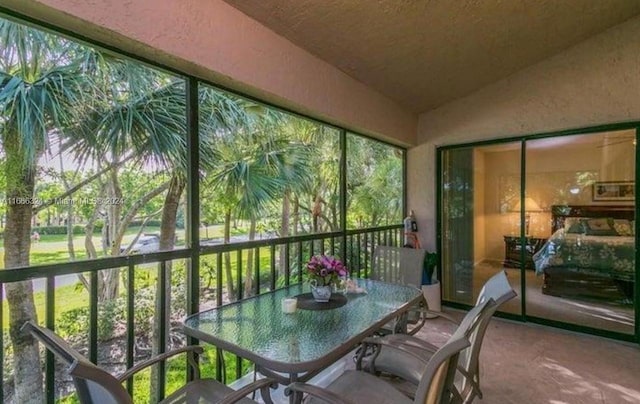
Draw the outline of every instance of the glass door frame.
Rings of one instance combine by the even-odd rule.
[[[438,279],[443,279],[442,274],[443,239],[442,235],[443,217],[442,196],[443,156],[444,152],[456,149],[519,142],[521,146],[520,198],[524,201],[526,189],[526,142],[532,140],[565,136],[594,134],[600,132],[624,130],[635,130],[635,140],[637,145],[640,141],[640,121],[603,125],[552,132],[541,133],[505,138],[441,146],[436,148],[436,248],[440,262],[437,267]],[[521,297],[521,314],[497,312],[496,316],[523,322],[528,322],[625,341],[634,342],[640,345],[640,281],[640,250],[639,246],[640,214],[640,188],[635,186],[635,199],[634,203],[635,217],[635,240],[636,246],[635,255],[634,308],[634,334],[627,334],[549,319],[527,315],[526,308],[526,284],[524,260],[525,251],[521,249],[520,271],[521,289],[519,293]],[[522,244],[526,241],[525,228],[525,214],[523,206],[520,212],[520,240]],[[635,181],[640,180],[640,147],[635,147]],[[443,299],[443,304],[453,308],[468,309],[472,306]]]

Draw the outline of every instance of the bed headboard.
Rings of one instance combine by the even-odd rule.
[[[618,205],[551,205],[552,223],[552,233],[564,227],[564,222],[567,217],[587,217],[594,218],[609,217],[617,219],[621,219],[634,220],[635,206],[631,205],[622,206]]]

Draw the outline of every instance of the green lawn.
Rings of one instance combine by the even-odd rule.
[[[31,261],[35,265],[48,263],[65,262],[69,260],[66,237],[62,235],[49,235],[41,237],[41,242],[32,244]],[[89,294],[83,286],[78,281],[75,285],[57,286],[55,296],[55,315],[57,325],[63,313],[76,309],[89,308]],[[185,361],[182,357],[171,361],[167,368],[167,393],[174,391],[185,383]],[[136,291],[155,283],[156,277],[156,264],[146,264],[136,268]],[[142,372],[135,380],[134,384],[135,388],[134,395],[136,401],[148,401],[150,372]],[[208,346],[202,366],[203,377],[213,377],[215,366],[215,350]],[[208,276],[215,276],[215,271],[210,271],[215,265],[215,256],[201,257],[203,275],[201,279],[201,285],[206,286]],[[34,301],[39,322],[43,322],[45,318],[45,294],[42,290],[34,293]],[[235,357],[229,354],[225,354],[225,368],[230,381],[235,378]],[[76,248],[76,259],[82,259],[87,256],[84,252],[84,236],[76,236],[73,243]],[[261,273],[269,274],[270,256],[270,251],[262,250],[260,258]],[[222,226],[209,226],[208,233],[209,238],[221,237],[222,231]],[[4,303],[3,308],[3,330],[8,331],[9,321],[8,305]],[[233,253],[230,256],[234,277],[236,273],[237,254]],[[64,403],[77,403],[76,395],[57,400]],[[136,231],[130,231],[125,238],[125,246],[135,237]],[[246,268],[247,262],[247,250],[242,257],[242,268]],[[243,373],[249,370],[250,364],[244,360],[243,365]],[[146,229],[146,233],[159,232],[157,228]],[[121,284],[121,297],[126,292],[125,286]],[[222,270],[222,281],[225,286],[226,275]],[[183,233],[179,233],[178,238],[184,240]],[[100,239],[96,236],[95,243]],[[4,249],[0,249],[1,256]],[[205,233],[203,228],[200,233]]]
[[[40,265],[47,264],[62,263],[70,261],[68,250],[66,235],[41,235],[40,242],[32,244],[31,249],[30,260],[32,265]],[[84,245],[85,235],[74,235],[73,242],[76,260],[86,259],[87,256]],[[211,225],[206,228],[202,227],[200,230],[200,237],[219,238],[223,236],[223,225]],[[128,246],[138,232],[137,228],[127,230],[121,246],[125,247]],[[93,239],[99,257],[103,256],[102,251],[100,233],[95,233]],[[177,242],[177,246],[183,246],[185,241],[185,235],[184,230],[176,230]],[[160,227],[145,227],[144,233],[155,234],[160,234]],[[0,269],[4,268],[4,247],[0,246]]]
[[[64,312],[89,306],[89,294],[78,280],[75,285],[57,286],[55,296],[55,314],[56,320]],[[47,242],[41,241],[32,252],[32,258],[40,264],[50,261],[58,262],[69,258],[66,250],[55,250],[52,245],[56,242]],[[136,290],[155,283],[157,274],[155,264],[146,264],[136,268]],[[215,255],[201,257],[201,286],[206,286],[207,277],[215,277],[217,271],[213,270],[215,266]],[[36,291],[33,296],[39,321],[44,321],[45,315],[45,291]],[[262,250],[260,257],[260,267],[263,274],[270,275],[270,250]],[[3,304],[3,329],[8,329],[8,304]],[[236,276],[237,254],[233,253],[230,255],[233,275]],[[247,262],[247,251],[244,251],[242,261],[242,268],[246,268]],[[222,270],[222,283],[226,286],[226,272]],[[122,297],[127,287],[121,283],[120,288]],[[64,248],[66,248],[66,242],[63,242]],[[78,258],[85,256],[79,254]]]
[[[82,288],[78,288],[74,285],[65,286],[56,288],[56,318],[63,312],[82,307],[88,307],[89,301],[89,294]],[[39,321],[42,322],[45,318],[45,292],[36,292],[34,295],[34,300]],[[9,322],[8,304],[4,303],[3,306],[3,330],[8,330]]]

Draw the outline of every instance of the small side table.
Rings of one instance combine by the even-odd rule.
[[[505,251],[505,258],[502,264],[506,267],[519,268],[521,265],[521,255],[522,245],[520,236],[516,235],[504,235]],[[532,257],[537,251],[539,251],[547,240],[547,238],[528,236],[525,239],[525,252],[524,257],[525,261],[524,265],[526,269],[535,269],[535,266]]]

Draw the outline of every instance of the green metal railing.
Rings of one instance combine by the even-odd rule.
[[[135,321],[137,284],[136,276],[150,276],[156,267],[154,318],[159,319],[155,337],[158,342],[157,352],[161,353],[168,349],[171,312],[168,302],[173,263],[185,261],[185,273],[181,280],[186,287],[185,311],[188,315],[192,308],[206,304],[208,308],[226,303],[225,255],[229,254],[236,262],[230,262],[233,277],[232,281],[239,299],[303,281],[304,264],[314,254],[328,254],[342,257],[354,276],[367,278],[375,246],[380,245],[402,245],[402,225],[395,225],[376,228],[252,241],[231,244],[201,245],[196,251],[185,249],[141,255],[126,256],[23,268],[0,271],[0,284],[41,279],[45,279],[44,319],[38,319],[50,329],[56,330],[56,303],[66,298],[56,290],[55,279],[59,275],[82,274],[89,278],[88,299],[89,314],[88,325],[89,330],[87,356],[94,363],[98,363],[99,343],[99,299],[98,280],[100,271],[119,269],[123,286],[121,295],[125,298],[125,317],[126,331],[121,338],[126,342],[123,357],[110,358],[127,368],[134,366],[137,340],[145,335],[137,335]],[[223,355],[216,349],[214,377],[227,383],[238,378],[246,371],[248,361],[235,357],[235,371],[228,376],[223,368]],[[55,359],[51,353],[45,355],[45,385],[47,402],[52,403],[61,397],[55,390],[56,382]],[[158,369],[157,398],[165,397],[167,370],[162,364]],[[252,290],[244,290],[247,272],[247,265],[251,266]],[[191,272],[194,268],[200,272],[203,263],[214,270],[209,273],[199,272],[197,277]],[[208,300],[202,293],[209,286],[213,286],[213,298]],[[126,387],[131,394],[134,390],[134,380],[127,380]],[[9,354],[0,349],[0,361],[3,365]],[[4,402],[5,393],[4,382],[0,387],[0,402]],[[0,324],[3,320],[4,301],[0,300]],[[0,328],[0,337],[5,338],[6,330]],[[0,288],[0,298],[4,298],[4,288]],[[4,381],[3,367],[0,367],[0,376]],[[252,258],[251,264],[247,261],[251,254]],[[185,343],[193,343],[198,341],[189,340]]]

